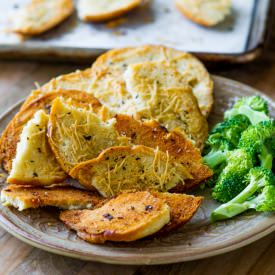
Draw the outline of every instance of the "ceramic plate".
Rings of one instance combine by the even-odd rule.
[[[121,264],[158,264],[171,263],[194,260],[216,255],[236,249],[248,244],[270,233],[275,230],[275,214],[260,214],[253,211],[248,212],[232,220],[211,224],[209,218],[211,212],[217,205],[211,198],[209,194],[209,190],[204,190],[196,193],[205,196],[203,204],[193,219],[185,226],[181,230],[166,237],[152,240],[146,239],[131,243],[118,243],[120,244],[109,243],[102,245],[95,245],[87,243],[78,238],[75,233],[67,229],[58,219],[58,210],[51,208],[24,211],[20,212],[12,208],[0,206],[0,225],[16,237],[32,245],[48,251],[81,259],[108,263]],[[259,92],[249,87],[231,80],[219,77],[214,77],[215,83],[215,104],[213,112],[210,118],[210,125],[221,120],[224,112],[237,97],[259,94]],[[5,127],[19,108],[19,104],[5,113],[0,119],[0,131],[2,132]],[[270,105],[271,115],[275,117],[275,102],[268,98]]]

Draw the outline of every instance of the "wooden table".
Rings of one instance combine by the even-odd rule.
[[[60,274],[68,275],[75,274],[104,274],[108,275],[153,274],[159,275],[164,274],[190,274],[194,275],[199,274],[219,275],[232,274],[240,275],[244,274],[267,275],[275,274],[275,233],[271,234],[263,239],[243,248],[230,253],[207,259],[178,264],[159,266],[117,266],[86,262],[52,254],[43,251],[32,247],[18,240],[0,228],[0,274],[14,274],[18,275],[29,274],[47,274],[51,275]],[[0,63],[0,113],[15,102],[25,97],[34,86],[35,81],[42,84],[57,75],[66,73],[82,67],[73,65],[39,63],[21,62],[12,62],[4,61]],[[210,72],[231,78],[250,85],[264,92],[275,99],[275,30],[268,47],[264,55],[259,59],[249,64],[239,65],[215,65],[210,67]]]

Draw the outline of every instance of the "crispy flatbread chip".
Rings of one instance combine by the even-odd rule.
[[[92,66],[92,84],[90,88],[98,99],[112,110],[119,113],[124,104],[131,100],[131,94],[127,91],[126,84],[124,80],[124,74],[129,65],[151,61],[152,62],[160,62],[165,61],[173,66],[175,66],[179,73],[184,74],[187,72],[198,81],[192,81],[192,86],[194,94],[197,98],[200,109],[203,115],[207,116],[211,111],[213,104],[213,82],[209,74],[201,62],[196,58],[194,56],[184,52],[162,46],[157,46],[149,45],[140,47],[128,48],[114,49],[100,56]]]
[[[185,166],[188,171],[192,176],[192,179],[185,180],[185,184],[181,186],[181,190],[187,190],[212,176],[212,171],[204,164],[200,153],[198,149],[196,149],[192,142],[179,133],[174,131],[170,132],[155,121],[140,122],[126,115],[116,115],[116,123],[115,127],[120,134],[130,138],[133,144],[138,144],[153,148],[158,148],[164,152],[168,152],[170,156],[175,158],[179,162]]]
[[[72,0],[32,0],[29,4],[24,7],[14,14],[13,19],[14,26],[13,27],[13,31],[24,35],[38,35],[54,27],[63,21],[73,13],[74,9],[74,5]]]
[[[34,116],[24,127],[20,136],[20,140],[17,145],[16,154],[15,158],[13,159],[12,166],[7,182],[13,184],[46,185],[50,185],[61,182],[67,177],[66,174],[58,163],[48,143],[46,132],[47,134],[48,115],[42,110],[36,112]]]
[[[70,175],[77,180],[88,189],[96,189],[99,193],[105,197],[110,197],[118,194],[125,190],[136,191],[146,191],[150,190],[159,191],[167,191],[173,188],[179,183],[184,182],[184,180],[192,177],[185,167],[171,158],[168,152],[165,153],[158,150],[140,145],[131,147],[129,146],[120,146],[108,148],[104,151],[95,159],[79,164],[71,170]]]
[[[170,210],[170,222],[163,227],[160,231],[155,234],[158,236],[165,235],[178,229],[188,222],[194,216],[201,204],[203,198],[184,194],[177,194],[165,193],[153,192],[152,195],[158,198],[163,200],[169,206]]]
[[[124,75],[127,89],[132,94],[132,101],[122,113],[133,114],[138,119],[154,119],[164,126],[171,130],[177,129],[194,141],[197,147],[202,149],[204,142],[208,135],[208,125],[206,119],[201,113],[198,107],[196,98],[193,94],[192,87],[197,80],[188,73],[181,74],[177,70],[175,66],[166,62],[145,62],[143,63],[129,65]]]
[[[186,87],[187,88],[173,88],[165,90],[156,90],[154,94],[151,95],[150,99],[140,99],[141,104],[133,105],[127,110],[130,110],[129,114],[134,113],[135,118],[143,120],[156,120],[170,131],[174,130],[178,131],[193,141],[196,147],[202,150],[208,135],[208,124],[205,118],[201,113],[197,105],[197,102],[190,88]],[[143,95],[141,91],[139,95]]]
[[[1,191],[1,201],[3,205],[8,206],[12,206],[16,208],[20,211],[30,208],[36,208],[48,206],[52,206],[57,207],[61,209],[67,210],[86,209],[92,209],[100,205],[104,202],[104,199],[96,193],[89,192],[85,190],[82,190],[70,187],[64,187],[44,188],[24,186],[9,185]]]
[[[54,102],[51,109],[48,134],[51,147],[57,159],[65,171],[69,173],[73,167],[80,163],[97,157],[105,149],[113,146],[124,145],[129,145],[128,139],[119,136],[114,126],[115,122],[115,118],[105,122],[96,114],[92,110],[88,110],[77,108],[72,105],[65,104],[65,102],[57,98]]]
[[[155,91],[160,89],[160,90],[172,88],[191,87],[196,84],[197,80],[194,76],[188,73],[188,71],[181,73],[178,71],[176,66],[166,61],[154,62],[146,61],[148,62],[144,62],[135,64],[130,64],[127,68],[124,74],[124,78],[128,92],[132,95],[136,102],[139,100],[150,100]]]
[[[185,16],[192,21],[199,24],[207,27],[211,27],[221,22],[230,14],[232,5],[232,0],[195,0],[197,1],[191,0],[175,0],[176,5],[181,12]]]
[[[79,0],[77,7],[79,17],[81,20],[89,22],[90,21],[94,22],[98,22],[110,20],[120,16],[134,9],[142,4],[143,0],[115,0],[117,1],[109,0]]]
[[[65,211],[60,214],[60,219],[70,228],[77,231],[77,235],[81,238],[92,243],[104,243],[105,241],[124,242],[128,242],[137,240],[153,234],[157,232],[170,221],[170,211],[168,205],[164,201],[153,196],[148,192],[137,192],[135,193],[128,193],[119,195],[117,198],[112,199],[100,208],[93,210],[79,210]]]
[[[75,91],[69,90],[59,90],[57,91],[53,91],[50,93],[44,94],[39,91],[33,92],[27,100],[27,101],[20,110],[11,121],[6,128],[3,133],[0,140],[0,159],[5,170],[10,171],[12,166],[12,161],[16,154],[16,150],[17,144],[19,140],[20,135],[25,124],[32,118],[36,111],[42,109],[49,113],[53,100],[58,97],[62,97],[65,99],[69,99],[71,103],[78,107],[85,108],[93,108],[95,111],[100,112],[102,108],[101,103],[91,95],[84,92]]]

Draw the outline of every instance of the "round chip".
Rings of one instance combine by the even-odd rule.
[[[232,0],[195,0],[197,1],[191,0],[175,0],[176,5],[181,12],[185,16],[192,21],[199,24],[204,26],[209,27],[216,25],[224,20],[226,16],[230,14],[232,4]]]
[[[63,222],[71,228],[77,231],[78,236],[87,241],[94,243],[104,243],[105,241],[128,242],[136,240],[156,233],[170,221],[170,208],[163,200],[155,197],[148,192],[138,192],[134,193],[127,193],[119,195],[118,197],[109,201],[100,208],[93,210],[65,211],[61,213],[60,218]]]
[[[167,191],[175,187],[180,183],[184,183],[184,180],[192,178],[186,167],[171,158],[168,152],[165,153],[159,150],[140,145],[135,146],[121,146],[111,147],[105,150],[96,158],[79,164],[70,171],[70,176],[78,180],[80,184],[91,190],[96,189],[99,193],[105,197],[111,197],[125,191],[146,191],[150,190],[159,191]]]
[[[89,22],[89,21],[96,22],[106,21],[120,16],[134,9],[142,4],[143,0],[88,0],[79,0],[77,7],[79,17],[81,20]]]
[[[14,16],[13,24],[14,23],[13,31],[25,35],[38,35],[52,28],[57,25],[64,20],[73,13],[74,9],[73,0],[32,0],[28,5],[18,11]]]
[[[92,76],[93,80],[90,89],[99,100],[113,110],[118,113],[132,96],[127,90],[126,83],[124,79],[124,74],[129,65],[146,62],[158,62],[165,61],[175,67],[179,73],[184,74],[189,73],[196,81],[191,82],[194,94],[197,98],[200,109],[203,115],[207,116],[211,111],[213,103],[213,82],[209,74],[201,62],[197,58],[190,54],[170,48],[159,46],[148,45],[139,47],[131,48],[114,49],[100,56],[92,66]]]

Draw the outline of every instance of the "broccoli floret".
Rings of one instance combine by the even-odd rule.
[[[230,119],[226,120],[221,123],[217,124],[214,128],[210,133],[208,140],[206,142],[204,153],[205,157],[204,158],[205,163],[211,168],[215,170],[217,166],[218,166],[226,160],[224,153],[227,151],[232,150],[236,148],[240,138],[242,132],[248,128],[250,124],[248,118],[242,115],[238,115]]]
[[[257,211],[275,211],[275,177],[273,173],[269,170],[261,167],[257,167],[251,169],[246,177],[247,185],[245,189],[230,201],[222,205],[212,212],[211,217],[212,221],[227,219],[231,218],[249,209],[254,209]]]
[[[213,169],[213,176],[205,182],[205,185],[210,188],[213,188],[215,186],[218,179],[221,173],[226,165],[226,163],[222,163],[222,164],[216,167],[214,171]]]
[[[210,136],[213,136],[217,138],[217,139],[222,137],[223,138],[229,142],[236,148],[239,142],[239,140],[243,131],[247,129],[251,124],[249,120],[246,116],[242,115],[237,115],[229,119],[227,119],[220,123],[218,123],[210,133]]]
[[[270,119],[268,116],[269,115],[268,104],[264,99],[259,96],[253,96],[251,97],[246,97],[239,100],[234,104],[233,108],[225,112],[225,118],[228,119],[233,117],[239,114],[244,115],[250,120],[251,124],[255,125],[256,124],[262,121],[266,121]]]
[[[226,152],[235,148],[232,144],[222,137],[217,138],[214,136],[209,136],[209,137],[206,143],[206,147],[204,151],[206,153],[207,151],[207,154],[203,157],[204,161],[210,168],[214,170],[220,165],[226,161],[226,157],[225,152]]]
[[[275,120],[270,120],[268,121],[263,121],[256,125],[251,125],[248,129],[243,132],[239,143],[237,148],[242,148],[248,151],[253,157],[254,165],[258,165],[258,161],[263,168],[272,169],[275,150]]]
[[[253,166],[252,156],[246,151],[242,149],[238,149],[225,153],[227,164],[219,176],[215,186],[212,194],[213,198],[220,202],[227,202],[232,199],[236,196],[246,187],[245,176]]]
[[[270,152],[273,157],[272,171],[275,173],[275,136],[274,136],[270,138],[269,138],[265,141],[265,145],[268,152]]]
[[[242,191],[246,186],[245,182],[244,181],[244,173],[235,173],[231,172],[226,174],[222,173],[222,176],[220,175],[213,190],[212,195],[214,199],[220,202],[224,203],[229,201]]]

